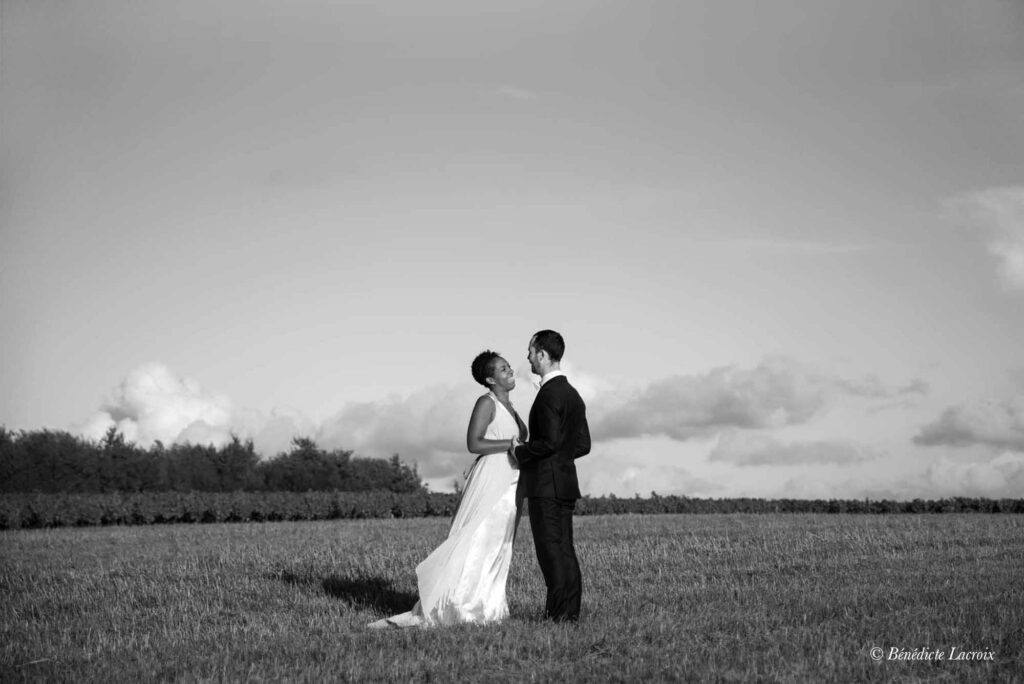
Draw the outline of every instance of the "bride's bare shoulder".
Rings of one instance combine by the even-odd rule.
[[[479,415],[480,417],[486,416],[493,418],[495,411],[495,403],[489,394],[485,394],[478,397],[472,411],[474,417]]]

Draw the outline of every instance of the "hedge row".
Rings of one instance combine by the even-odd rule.
[[[458,505],[458,494],[420,492],[403,494],[386,491],[373,492],[187,492],[80,494],[0,494],[0,529],[74,526],[339,519],[452,516]],[[947,499],[906,501],[759,499],[700,499],[678,496],[659,496],[653,492],[649,498],[585,497],[578,502],[576,512],[580,515],[615,514],[808,513],[901,514],[930,513],[1024,513],[1024,499],[988,499],[959,497]]]
[[[741,498],[706,499],[672,495],[660,496],[653,492],[648,498],[585,497],[579,501],[576,510],[577,514],[682,514],[743,513],[748,514],[781,513],[868,514],[1012,513],[1017,514],[1024,513],[1024,499],[992,499],[972,497],[957,497],[938,499],[891,500],[847,499],[775,499]]]
[[[420,492],[407,494],[380,491],[374,492],[187,492],[83,494],[7,494],[0,496],[0,529],[76,526],[224,522],[451,516],[457,507],[458,497],[454,494]]]

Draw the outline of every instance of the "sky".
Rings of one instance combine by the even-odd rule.
[[[585,494],[909,499],[954,496],[1024,497],[1024,70],[1024,5],[1008,0],[737,1],[399,2],[168,0],[1,0],[0,22],[0,424],[12,430],[60,429],[97,439],[112,425],[140,444],[251,439],[266,458],[286,450],[297,435],[373,458],[399,453],[435,491],[448,491],[473,458],[465,449],[466,424],[480,388],[468,370],[477,352],[497,349],[519,370],[512,401],[525,417],[537,389],[525,358],[531,333],[551,327],[567,340],[563,367],[587,403],[594,450],[577,464]]]

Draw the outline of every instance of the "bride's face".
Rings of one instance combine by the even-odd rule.
[[[516,383],[513,370],[505,359],[499,357],[494,363],[491,378],[494,382],[494,386],[503,388],[507,391],[513,389]]]

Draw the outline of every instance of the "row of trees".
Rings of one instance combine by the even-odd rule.
[[[295,438],[289,451],[264,461],[255,450],[251,440],[243,441],[236,437],[224,446],[181,444],[166,446],[159,442],[146,449],[128,441],[113,427],[98,443],[66,432],[46,430],[13,432],[0,427],[0,492],[78,493],[196,491],[219,492],[244,491],[360,491],[383,490],[400,493],[426,491],[415,466],[404,465],[396,454],[389,460],[353,457],[353,452],[345,450],[322,450],[309,438]]]

